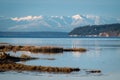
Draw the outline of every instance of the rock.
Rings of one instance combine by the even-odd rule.
[[[22,58],[31,58],[31,57],[25,54],[23,54],[19,57]]]
[[[90,71],[85,71],[88,73],[101,73],[101,70],[88,70]]]
[[[77,71],[81,70],[77,68],[63,67],[58,67],[44,66],[35,66],[27,65],[16,63],[1,63],[0,66],[0,71],[12,71],[10,70],[14,71],[12,70],[17,71],[32,71],[43,72],[47,72],[52,73],[50,72],[59,73],[68,73],[76,71]]]
[[[63,53],[65,51],[70,51],[79,52],[83,52],[88,51],[86,49],[82,48],[66,48],[66,49],[61,47],[47,46],[41,46],[43,47],[39,46],[19,46],[21,45],[17,46],[13,46],[11,45],[9,46],[0,46],[0,51],[6,52],[7,51],[11,51],[15,52],[20,51],[29,51],[33,53],[39,53],[50,54]]]
[[[68,51],[79,52],[86,52],[87,50],[83,48],[66,48],[68,49],[64,49],[64,51]]]
[[[0,59],[6,59],[7,58],[7,54],[3,53],[5,52],[0,52]]]
[[[1,52],[0,57],[0,63],[7,62],[5,63],[10,62],[15,62],[24,61],[37,59],[39,58],[29,57],[28,56],[23,58],[19,57],[11,56],[10,55],[3,52]]]

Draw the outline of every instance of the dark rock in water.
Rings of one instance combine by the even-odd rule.
[[[101,73],[101,70],[88,70],[90,71],[85,71],[88,73]]]
[[[73,71],[80,71],[80,68],[74,68]]]
[[[10,55],[3,52],[1,52],[0,55],[0,63],[3,62],[1,63],[6,62],[15,62],[24,61],[37,59],[39,58],[35,58],[29,57],[23,58],[11,56]]]
[[[69,73],[75,71],[79,71],[79,69],[77,68],[61,67],[57,67],[43,66],[35,66],[27,65],[16,63],[1,63],[0,66],[0,71],[31,71],[44,72],[48,72],[52,73],[50,72],[61,73]]]
[[[55,58],[40,58],[38,59],[45,60],[55,60]]]
[[[59,47],[46,46],[42,47],[32,47],[32,49],[30,49],[31,52],[36,53],[47,53],[49,54],[54,53],[63,53],[63,48]]]
[[[87,50],[83,48],[66,48],[68,49],[64,49],[64,51],[68,51],[79,52],[86,52]]]
[[[29,51],[33,53],[39,53],[50,54],[63,53],[65,51],[74,51],[83,52],[88,51],[86,49],[82,48],[67,48],[65,49],[61,47],[47,46],[41,46],[43,47],[37,46],[14,46],[11,45],[7,46],[0,46],[0,51],[4,52],[11,51],[15,52],[20,51]]]
[[[11,56],[3,52],[1,52],[0,57],[1,55],[0,60],[0,72],[7,71],[12,71],[10,70],[15,71],[33,71],[44,72],[48,72],[63,73],[69,73],[75,71],[80,71],[80,69],[78,68],[62,67],[57,67],[43,66],[37,66],[27,65],[16,63],[15,62],[28,60],[35,59],[37,58],[32,58],[25,55],[22,57],[26,57],[24,58],[22,58]]]

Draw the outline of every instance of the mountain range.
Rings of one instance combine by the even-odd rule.
[[[16,17],[5,17],[1,16],[0,19],[0,32],[32,32],[30,31],[34,32],[43,31],[63,32],[69,32],[73,29],[79,26],[90,25],[96,25],[107,24],[116,23],[120,23],[120,18],[106,17],[99,16],[89,15],[85,15],[75,14],[77,15],[69,16],[40,16],[42,15],[38,16],[32,16]]]

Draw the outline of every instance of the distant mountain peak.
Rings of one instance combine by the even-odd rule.
[[[74,15],[71,17],[76,20],[81,19],[82,21],[82,17],[78,14]]]

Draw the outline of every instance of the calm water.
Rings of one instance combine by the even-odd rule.
[[[55,60],[44,60],[40,59],[31,61],[23,62],[21,62],[21,63],[29,65],[39,65],[48,66],[67,67],[78,67],[82,70],[79,72],[75,72],[68,74],[59,74],[49,73],[31,72],[25,72],[25,71],[20,73],[16,72],[1,72],[0,75],[0,79],[3,80],[74,80],[97,80],[116,80],[120,79],[120,57],[120,38],[0,38],[0,42],[6,42],[15,45],[26,45],[49,46],[57,46],[67,48],[78,48],[83,47],[81,48],[86,48],[88,51],[84,53],[74,52],[67,52],[56,54],[46,54],[46,55],[41,53],[39,54],[31,54],[33,53],[23,51],[15,53],[11,52],[10,51],[11,55],[19,56],[22,54],[26,54],[34,57],[45,58],[55,58]],[[88,70],[94,69],[98,69],[102,71],[102,73],[98,74],[88,74],[84,71],[87,69]]]

